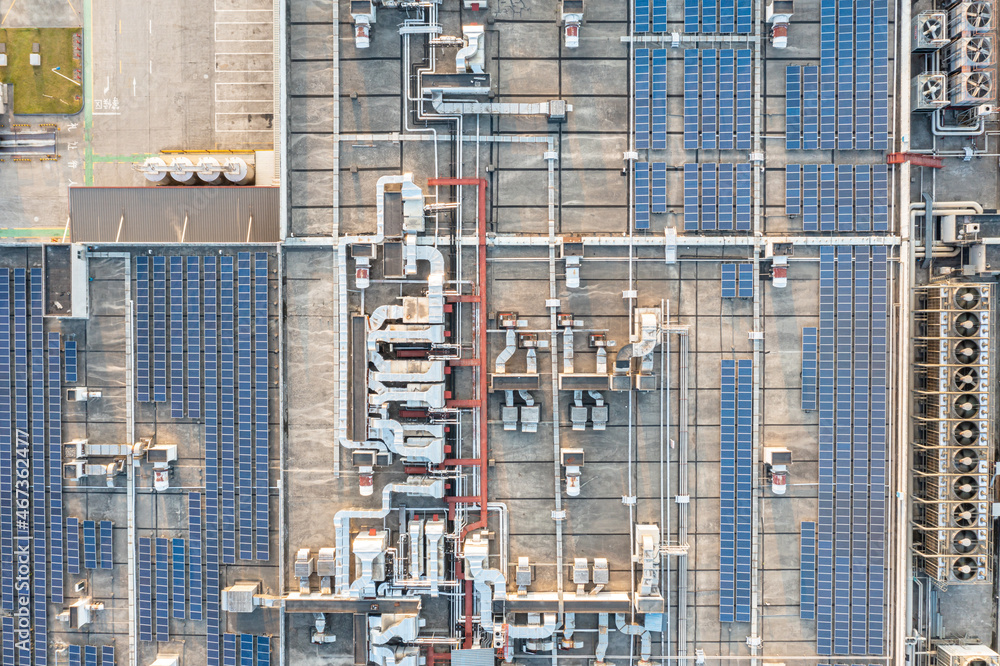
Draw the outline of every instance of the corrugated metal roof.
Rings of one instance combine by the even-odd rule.
[[[163,242],[256,243],[278,242],[279,238],[279,187],[190,187],[70,187],[70,236],[73,242],[96,243],[119,242],[128,243]]]

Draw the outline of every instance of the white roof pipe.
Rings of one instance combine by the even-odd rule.
[[[641,636],[641,641],[640,656],[643,661],[649,661],[651,656],[651,639],[650,632],[646,629],[644,625],[634,624],[627,624],[625,618],[625,614],[615,614],[616,625],[619,632],[629,636]]]
[[[432,408],[439,409],[445,407],[444,384],[433,384],[429,385],[411,384],[405,388],[391,389],[372,379],[370,388],[375,389],[377,393],[368,396],[369,405],[380,405],[390,402],[422,402]]]
[[[512,624],[508,625],[508,638],[537,639],[550,638],[557,628],[557,613],[543,613],[543,621],[541,624],[530,624],[520,625]]]
[[[403,424],[393,419],[373,419],[371,423],[371,429],[377,431],[386,444],[402,446],[405,435],[412,435],[418,433],[427,433],[432,437],[442,438],[444,434],[444,424]]]
[[[369,317],[368,326],[370,330],[377,330],[381,328],[387,320],[401,320],[404,316],[404,309],[402,305],[383,305],[376,308]]]
[[[379,371],[370,371],[369,375],[371,379],[380,383],[431,383],[444,381],[444,361],[424,361],[418,360],[396,361],[387,361],[379,354],[373,353],[370,360],[376,365]],[[415,366],[418,371],[412,372],[401,371],[408,366]]]
[[[506,333],[506,347],[498,355],[495,360],[495,370],[496,374],[505,374],[507,361],[512,357],[516,350],[516,333],[514,329],[508,329]]]
[[[401,343],[406,342],[440,344],[444,344],[444,327],[440,324],[435,324],[430,326],[417,328],[392,326],[388,329],[371,331],[367,337],[369,351],[376,351],[378,343]]]
[[[444,496],[444,480],[417,476],[409,476],[405,484],[387,484],[383,489],[381,509],[345,509],[337,512],[334,517],[334,525],[336,541],[335,565],[335,594],[340,595],[350,588],[349,573],[350,539],[350,520],[355,519],[382,519],[391,511],[391,497],[393,493],[440,498]]]

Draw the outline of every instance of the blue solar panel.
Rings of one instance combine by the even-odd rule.
[[[196,418],[201,418],[201,330],[200,305],[200,257],[193,256],[186,259],[187,279],[186,301],[187,313],[187,386],[188,390],[187,401],[187,412],[189,417]]]
[[[751,614],[752,549],[751,538],[752,506],[752,478],[755,473],[752,457],[752,378],[753,374],[752,361],[740,359],[737,363],[737,413],[736,436],[736,573],[735,596],[735,622],[749,622]]]
[[[80,549],[80,539],[79,522],[78,518],[72,517],[67,517],[66,522],[67,542],[66,546],[67,552],[67,568],[70,574],[79,574],[81,570]]]
[[[187,575],[185,539],[181,538],[172,538],[171,543],[172,609],[172,616],[176,619],[186,619],[186,599],[185,580]]]
[[[101,666],[114,666],[115,662],[115,650],[114,646],[103,646],[101,653]]]
[[[94,569],[98,568],[97,535],[96,528],[96,522],[91,520],[84,520],[82,529],[83,537],[83,557],[84,567],[88,569]]]
[[[819,231],[819,174],[818,165],[803,165],[802,200],[803,231]]]
[[[698,135],[699,129],[698,117],[699,113],[699,55],[697,49],[686,49],[684,59],[684,148],[691,150],[698,149],[699,139]]]
[[[49,497],[51,573],[50,580],[51,600],[56,603],[63,603],[64,573],[63,508],[61,391],[60,333],[50,332],[48,336],[48,389],[49,465]],[[0,381],[7,381],[9,387],[9,351],[6,356],[8,367],[6,372],[0,370]],[[9,437],[9,413],[4,426],[0,426],[5,431],[0,437]],[[6,319],[7,315],[0,313],[0,318]],[[7,404],[9,409],[9,396]],[[9,347],[9,341],[5,346]]]
[[[738,273],[736,264],[728,263],[721,264],[721,278],[722,282],[721,289],[722,298],[737,298],[737,278]]]
[[[888,118],[889,114],[888,93],[889,78],[888,55],[889,44],[888,31],[889,20],[888,13],[888,0],[873,0],[873,16],[872,91],[873,95],[872,112],[872,126],[873,136],[872,149],[877,150],[885,150],[889,148],[888,135],[889,125]]]
[[[254,636],[247,634],[241,634],[239,638],[240,666],[254,666]]]
[[[752,9],[750,0],[736,0],[736,32],[742,34],[749,34],[752,30]]]
[[[798,216],[801,212],[802,198],[801,165],[786,165],[785,207],[787,216]]]
[[[47,661],[47,597],[49,584],[47,578],[48,558],[47,554],[48,520],[46,501],[47,473],[46,458],[45,377],[47,368],[45,364],[44,309],[42,290],[42,271],[40,267],[30,271],[30,420],[31,484],[32,503],[31,514],[31,548],[33,552],[32,588],[33,596],[32,602],[34,631],[33,640],[34,663],[38,666],[44,666]]]
[[[651,16],[652,32],[662,33],[667,31],[667,0],[651,0]]]
[[[856,230],[860,232],[869,232],[872,228],[872,211],[871,206],[872,202],[871,187],[871,165],[856,165],[854,175],[855,179],[854,190],[854,213]]]
[[[718,112],[719,116],[718,127],[719,134],[718,149],[723,150],[730,150],[734,148],[735,128],[735,51],[731,49],[721,49],[719,53],[719,95]],[[725,7],[725,0],[723,0],[723,7]],[[731,28],[728,32],[732,32]]]
[[[872,264],[871,275],[872,298],[871,351],[871,410],[869,507],[869,548],[867,653],[878,655],[884,654],[885,584],[886,492],[887,440],[887,389],[886,378],[888,374],[887,350],[888,297],[888,261],[886,247],[873,247],[871,251]]]
[[[734,32],[735,26],[735,0],[720,0],[720,25],[719,32],[728,34]]]
[[[10,268],[0,268],[0,554],[0,590],[0,604],[4,610],[12,611],[14,607],[14,539],[13,470],[13,455],[11,419],[11,329]],[[11,635],[11,650],[13,650],[13,639]]]
[[[797,65],[788,65],[786,70],[786,150],[801,149],[802,129],[802,112],[801,67]]]
[[[836,281],[836,394],[834,504],[834,527],[833,654],[849,654],[851,596],[851,448],[852,346],[853,279],[851,247],[841,246],[837,248]]]
[[[171,256],[169,263],[170,286],[169,315],[170,361],[170,383],[171,417],[176,418],[183,418],[184,412],[184,258],[179,256]]]
[[[816,582],[816,523],[803,521],[801,525],[800,538],[800,619],[815,619],[816,592],[815,588]]]
[[[236,419],[236,383],[235,364],[234,295],[235,289],[233,256],[224,256],[220,258],[221,268],[220,306],[221,314],[221,326],[220,330],[221,354],[220,382],[221,388],[220,412],[221,416],[221,501],[222,563],[231,564],[236,563],[236,505],[235,501]]]
[[[0,617],[0,626],[2,626],[3,639],[2,648],[2,662],[3,666],[14,666],[15,660],[15,637],[14,620],[13,616],[7,615]]]
[[[819,68],[815,66],[805,66],[802,70],[803,104],[802,111],[802,148],[806,150],[815,150],[819,148]]]
[[[837,166],[837,231],[850,231],[854,230],[853,211],[854,202],[853,179],[853,169],[851,164],[842,164]]]
[[[635,32],[648,32],[650,20],[650,0],[635,0],[634,9],[634,28]]]
[[[869,432],[870,380],[870,344],[869,311],[870,274],[869,247],[856,247],[854,261],[854,303],[853,414],[852,421],[853,433],[851,482],[853,489],[851,508],[851,601],[852,607],[850,627],[851,636],[850,647],[852,654],[866,654],[867,630],[867,611],[865,607],[868,594],[867,570],[868,566],[868,498],[865,489],[869,481],[869,449],[868,444]]]
[[[702,18],[702,31],[708,34],[717,32],[717,0],[702,0],[701,16]]]
[[[223,666],[237,666],[237,637],[235,634],[227,633],[223,635]]]
[[[88,646],[84,646],[84,666],[98,666],[98,652],[96,646],[86,645]]]
[[[651,164],[651,209],[653,213],[667,213],[667,187],[666,162],[655,162]]]
[[[206,666],[220,666],[220,644],[219,535],[219,426],[218,369],[219,329],[217,263],[215,257],[204,257],[204,290],[203,294],[204,314],[203,345],[205,356],[205,542],[205,608],[206,630]]]
[[[201,493],[192,491],[188,496],[188,535],[190,564],[188,571],[189,575],[188,584],[188,596],[190,603],[190,614],[192,620],[203,620],[202,552],[202,538]]]
[[[838,25],[837,30],[838,54],[837,61],[838,91],[838,138],[837,147],[842,150],[848,150],[853,148],[853,132],[854,128],[853,99],[855,82],[854,77],[854,0],[838,0]]]
[[[699,218],[698,199],[698,164],[684,164],[684,218],[685,230],[697,230]]]
[[[817,539],[817,590],[816,594],[817,654],[832,654],[833,628],[833,551],[834,485],[835,399],[834,381],[835,359],[835,252],[833,247],[821,247],[820,252],[820,321],[818,333],[819,476]]]
[[[77,343],[73,340],[68,340],[65,345],[65,365],[66,381],[70,383],[77,383]]]
[[[888,167],[884,164],[877,164],[872,166],[872,231],[888,231],[889,227],[888,175]]]
[[[735,620],[736,499],[736,365],[733,359],[721,359],[721,400],[720,404],[721,426],[720,524],[720,622],[731,622]],[[735,264],[722,264],[724,275],[727,268],[731,269],[734,295],[735,297]]]
[[[718,113],[717,109],[718,101],[717,83],[718,71],[717,52],[713,48],[702,51],[701,83],[702,87],[701,132],[702,147],[706,149],[716,149],[718,134]]]
[[[684,0],[684,33],[697,33],[699,30],[699,0]]]
[[[857,0],[855,7],[856,15],[856,39],[855,50],[856,60],[855,83],[855,135],[856,149],[867,150],[871,148],[872,131],[872,96],[872,0]]]
[[[715,230],[717,227],[717,208],[718,204],[717,183],[717,165],[709,163],[701,165],[701,228],[704,230]]]
[[[637,162],[634,166],[634,198],[635,216],[634,221],[635,229],[640,230],[649,229],[650,201],[649,164],[644,162]]]
[[[634,120],[635,142],[637,149],[648,149],[650,140],[650,50],[645,48],[637,48],[635,52],[635,116]]]
[[[748,263],[744,263],[738,265],[738,292],[739,298],[752,298],[754,294],[754,289],[755,283],[753,271],[753,265]]]
[[[252,355],[252,321],[253,315],[251,285],[251,252],[239,252],[238,257],[238,294],[237,298],[238,312],[238,343],[237,347],[238,371],[238,422],[239,503],[238,507],[239,547],[239,558],[246,560],[253,559],[253,444],[252,383],[253,374]]]
[[[666,149],[667,121],[667,56],[665,48],[652,51],[651,82],[652,103],[651,118],[651,149]]]
[[[818,346],[818,335],[816,327],[805,327],[802,332],[801,387],[801,408],[806,411],[811,411],[817,408]]]
[[[14,268],[14,361],[15,411],[14,420],[19,433],[17,439],[22,439],[20,433],[27,433],[29,428],[28,371],[28,318],[26,272],[24,268]],[[30,529],[30,520],[16,520],[16,530],[15,547],[27,553],[31,546],[32,535]],[[30,663],[31,649],[18,647],[18,660],[22,663]]]
[[[152,590],[152,556],[151,539],[147,537],[139,537],[137,555],[138,561],[138,632],[140,641],[148,642],[153,640]]]
[[[752,226],[752,179],[751,166],[747,164],[737,164],[735,168],[736,176],[736,193],[735,230],[740,231],[750,231]]]
[[[107,520],[102,520],[99,525],[100,535],[100,569],[113,569],[113,526],[111,521]]]
[[[837,49],[837,17],[836,0],[821,0],[820,15],[821,19],[820,44],[820,149],[834,149],[836,145],[837,81],[836,61]]]
[[[719,230],[733,230],[734,212],[734,172],[732,164],[720,164],[718,167],[718,226]]]
[[[82,666],[82,647],[79,645],[68,645],[68,658],[69,666]]]
[[[156,584],[155,597],[155,616],[156,642],[169,642],[169,547],[167,538],[155,538],[155,580]]]
[[[751,147],[751,122],[752,118],[751,105],[752,86],[751,81],[751,51],[747,49],[736,50],[735,73],[736,77],[736,149],[748,151]]]
[[[836,227],[836,177],[835,166],[831,164],[824,164],[820,166],[819,186],[820,184],[820,231],[834,231]]]
[[[153,401],[160,402],[167,400],[167,324],[166,257],[160,256],[153,256],[153,323],[152,330],[153,352]]]
[[[149,261],[147,256],[136,256],[136,372],[137,400],[141,402],[148,402],[150,398],[150,308]]]
[[[257,641],[256,654],[257,666],[270,666],[271,659],[270,638],[266,636],[258,636]]]

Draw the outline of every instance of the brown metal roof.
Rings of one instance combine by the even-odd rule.
[[[279,187],[246,187],[179,186],[171,187],[70,187],[70,236],[73,242],[100,243],[112,242],[135,243],[151,242],[266,243],[279,241]]]

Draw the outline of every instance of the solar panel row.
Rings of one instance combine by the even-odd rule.
[[[644,162],[636,162],[634,165],[633,181],[634,187],[634,225],[636,230],[644,230],[649,229],[650,217],[650,195],[649,164]]]
[[[156,642],[169,642],[169,547],[167,538],[157,537],[155,541],[155,620]]]
[[[154,256],[152,273],[153,277],[153,322],[152,331],[153,353],[152,357],[153,365],[153,401],[162,402],[166,400],[167,394],[166,382],[167,378],[167,337],[166,314],[167,303],[166,286],[166,257],[160,256]]]
[[[878,232],[888,230],[888,176],[887,165],[840,165],[825,164],[821,165],[786,165],[786,214],[793,217],[801,212],[804,231]]]
[[[727,33],[749,34],[752,30],[752,9],[750,0],[737,0],[734,7],[734,0],[722,0],[721,7],[717,7],[717,0],[684,0],[684,32],[690,34],[698,33],[711,34],[718,32]],[[716,18],[721,9],[721,24]]]
[[[152,550],[151,539],[147,537],[139,537],[137,553],[138,565],[138,633],[140,641],[149,642],[153,640],[152,588]],[[75,519],[69,518],[68,522]]]
[[[816,409],[817,395],[818,349],[818,336],[816,327],[804,327],[802,333],[801,408],[806,411],[812,411]]]
[[[255,477],[255,558],[266,562],[269,558],[269,430],[268,378],[269,356],[268,313],[268,261],[266,253],[257,252],[254,259],[254,397],[255,422],[254,426],[255,448],[254,455]],[[665,165],[663,189],[665,193]]]
[[[800,532],[800,619],[815,619],[816,549],[816,523],[803,521],[801,525]]]
[[[45,410],[46,401],[45,384],[46,375],[45,352],[46,348],[43,319],[44,315],[42,269],[38,267],[30,270],[30,348],[31,352],[30,387],[30,433],[32,468],[32,535],[31,542],[34,566],[32,573],[34,636],[34,663],[38,666],[44,666],[47,662],[47,597],[49,585],[47,574],[48,566],[48,541],[49,523],[46,502],[46,493],[48,469],[46,465],[47,444],[46,439],[47,424]]]
[[[752,361],[722,359],[721,395],[720,558],[720,622],[747,622],[750,618],[752,563],[751,540],[752,486]]]
[[[13,457],[11,418],[11,349],[10,336],[11,328],[10,269],[3,267],[0,271],[0,575],[0,607],[10,612],[14,609],[14,550]],[[13,650],[13,638],[11,634],[11,645]],[[5,631],[5,647],[7,635]]]
[[[720,406],[721,426],[720,513],[720,621],[732,622],[735,618],[736,506],[736,363],[731,359],[723,359],[721,367],[721,401]],[[723,264],[723,270],[730,266],[735,283],[735,264]]]
[[[645,48],[635,49],[635,89],[634,94],[635,98],[634,125],[636,149],[665,149],[667,128],[667,54],[665,49],[650,50]]]
[[[648,32],[650,25],[650,0],[635,0],[634,7],[634,32]]]
[[[819,506],[816,547],[816,587],[817,653],[825,655],[883,654],[884,648],[884,578],[886,433],[887,425],[886,396],[888,291],[887,252],[885,247],[845,247],[820,249],[819,404],[820,413]]]
[[[750,65],[751,51],[747,49],[707,49],[700,52],[696,49],[686,49],[684,71],[684,148],[690,150],[699,148],[728,150],[732,149],[749,150],[752,145],[752,69]]]
[[[96,522],[92,520],[84,520],[82,524],[83,544],[83,561],[85,569],[94,569],[98,568],[97,540],[97,533]]]
[[[634,67],[634,78],[635,84],[634,99],[634,121],[635,143],[637,149],[648,149],[650,136],[650,50],[646,48],[639,48],[635,50]]]
[[[699,164],[685,164],[684,169],[684,227],[686,231],[705,230],[748,231],[752,229],[752,172],[750,164],[702,164],[699,172]]]
[[[652,51],[651,66],[651,86],[652,102],[650,128],[651,137],[650,148],[655,149],[666,149],[667,121],[667,53],[665,49],[657,49]]]
[[[107,520],[103,520],[99,522],[100,558],[100,569],[113,569],[113,525],[111,521]]]
[[[786,150],[801,149],[802,143],[802,67],[797,65],[787,65],[786,70]]]
[[[65,363],[66,381],[70,383],[77,383],[77,370],[78,366],[77,349],[77,344],[75,340],[68,340],[65,344]]]
[[[74,517],[67,517],[66,522],[67,544],[66,543],[67,557],[67,568],[69,573],[74,574],[79,574],[81,570],[80,549],[80,532],[79,519]]]
[[[752,479],[754,472],[752,456],[752,360],[738,360],[737,365],[737,417],[736,440],[736,563],[735,622],[749,622],[751,617],[752,547],[751,543],[752,501]]]
[[[171,417],[176,418],[183,418],[184,414],[184,303],[184,258],[180,256],[170,256],[169,261],[169,330],[170,352],[170,387]]]
[[[186,546],[184,538],[172,538],[171,543],[171,561],[172,567],[171,571],[172,585],[172,616],[176,619],[186,619],[186,590],[185,583],[187,575],[187,567]]]
[[[186,302],[187,312],[187,408],[188,416],[192,418],[201,418],[201,332],[200,295],[201,288],[200,277],[200,270],[201,258],[196,256],[190,256],[186,258],[187,276]]]
[[[820,42],[820,149],[888,150],[888,0],[822,0],[820,11],[821,21]],[[803,142],[803,148],[812,149],[813,145]],[[805,91],[806,100],[812,91]]]
[[[236,561],[235,453],[235,429],[236,425],[235,402],[235,341],[234,326],[235,306],[234,295],[235,285],[233,256],[224,256],[220,258],[221,365],[220,375],[221,397],[221,503],[222,563],[233,565]]]
[[[147,256],[140,255],[136,257],[136,371],[135,378],[137,389],[137,400],[141,402],[150,402],[150,308],[149,260]]]
[[[218,347],[217,266],[215,257],[204,257],[204,322],[203,345],[205,356],[205,544],[205,603],[207,652],[206,657],[207,666],[219,666],[220,654],[219,541],[219,457]]]
[[[239,502],[238,507],[239,547],[239,559],[253,560],[253,438],[252,401],[253,395],[252,334],[251,253],[239,252],[237,259],[237,311],[238,315],[237,338],[237,390],[238,474]]]
[[[50,592],[52,602],[63,603],[64,573],[65,564],[63,530],[61,387],[62,383],[60,356],[60,333],[50,332],[48,338],[48,379],[49,459],[49,487],[51,558]],[[1,429],[0,438],[9,438],[9,415],[0,415]],[[0,329],[9,329],[9,307],[7,313],[0,312]],[[0,382],[4,382],[4,374],[9,379],[9,352],[7,358],[7,372],[0,371]],[[69,352],[69,342],[67,342],[67,360]],[[4,336],[4,331],[0,330],[0,337]],[[9,396],[9,388],[5,391]],[[5,346],[9,348],[9,341]]]
[[[190,564],[188,570],[189,574],[188,585],[188,597],[190,605],[191,620],[203,620],[202,551],[202,519],[201,510],[202,506],[201,493],[192,491],[188,496],[188,535]]]

